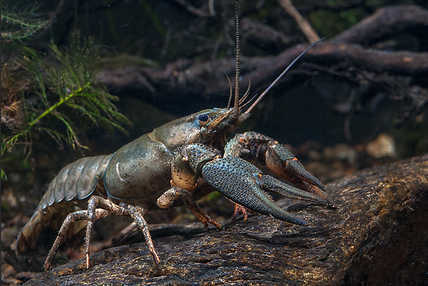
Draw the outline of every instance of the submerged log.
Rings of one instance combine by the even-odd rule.
[[[247,222],[239,221],[226,226],[222,231],[208,230],[198,234],[181,230],[181,235],[169,235],[156,238],[155,243],[162,262],[156,268],[144,243],[120,246],[101,251],[93,255],[94,266],[88,270],[84,269],[84,260],[78,260],[58,267],[49,272],[38,274],[24,285],[63,285],[80,284],[104,285],[163,284],[194,285],[198,284],[221,285],[225,284],[282,285],[421,285],[427,280],[428,256],[428,155],[362,171],[329,184],[328,189],[337,209],[327,209],[315,206],[293,204],[293,212],[311,222],[309,227],[291,225],[266,216],[256,215],[249,218]],[[279,203],[283,208],[290,203],[282,199]]]

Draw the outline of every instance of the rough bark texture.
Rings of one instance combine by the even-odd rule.
[[[368,17],[356,25],[340,34],[334,38],[334,41],[340,42],[366,44],[386,36],[411,28],[419,26],[426,26],[428,23],[428,11],[417,6],[411,5],[401,5],[403,6],[387,7],[377,10],[372,16]]]
[[[163,236],[154,240],[162,261],[159,267],[154,267],[149,253],[143,243],[121,246],[96,253],[93,257],[96,265],[88,270],[83,269],[84,265],[82,260],[68,263],[47,273],[40,273],[25,285],[106,285],[127,284],[164,285],[168,284],[191,285],[207,284],[212,285],[234,284],[277,285],[421,285],[427,281],[428,257],[428,223],[426,219],[428,212],[428,155],[359,172],[328,185],[328,189],[338,209],[325,209],[313,206],[294,205],[295,212],[311,223],[309,227],[293,226],[266,216],[252,216],[246,223],[241,221],[228,225],[222,231],[209,230],[203,233],[184,236]],[[278,203],[283,206],[291,203],[283,200]]]
[[[366,44],[371,44],[377,40],[407,30],[418,28],[425,29],[428,24],[428,11],[420,7],[411,5],[398,6],[382,8],[356,25],[333,38],[326,40],[310,51],[305,59],[305,63],[321,63],[328,67],[342,63],[352,66],[379,73],[390,73],[398,75],[413,75],[423,76],[428,73],[428,53],[387,51],[375,50]],[[131,64],[124,67],[107,68],[101,69],[97,75],[97,80],[114,90],[140,90],[157,97],[166,96],[170,101],[172,95],[182,99],[185,96],[193,97],[210,96],[214,94],[222,93],[227,90],[227,86],[218,84],[224,82],[224,74],[233,74],[234,63],[229,59],[221,59],[202,63],[189,60],[180,59],[170,63],[164,68],[151,68],[136,64]],[[249,80],[252,85],[257,87],[264,83],[272,81],[272,74],[277,74],[281,71],[304,49],[306,45],[295,45],[274,56],[242,58],[242,82],[246,84]]]

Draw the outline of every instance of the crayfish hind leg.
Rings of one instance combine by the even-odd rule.
[[[64,241],[72,223],[81,220],[86,220],[88,221],[85,239],[86,268],[89,268],[91,264],[90,261],[90,257],[89,248],[93,223],[99,219],[112,215],[123,216],[129,216],[133,219],[145,236],[147,246],[153,257],[155,263],[159,265],[160,259],[154,247],[149,231],[148,225],[143,216],[144,212],[142,208],[137,206],[122,204],[118,205],[107,199],[97,196],[92,196],[88,203],[88,210],[81,210],[68,214],[60,229],[56,239],[47,256],[44,265],[44,269],[48,270],[55,255],[59,247]]]
[[[306,225],[307,223],[301,219],[294,216],[277,206],[261,188],[262,184],[259,179],[262,174],[258,168],[246,161],[237,157],[229,157],[214,160],[205,164],[202,169],[202,176],[206,181],[231,200],[245,207],[263,214],[271,215],[281,220],[300,225]]]
[[[133,219],[142,232],[145,238],[147,247],[148,247],[151,254],[155,263],[155,264],[159,264],[160,260],[155,248],[150,234],[148,225],[146,221],[143,216],[144,215],[144,211],[141,207],[130,205],[128,205],[124,207],[127,208],[129,212],[129,214]],[[121,204],[122,207],[125,204]]]
[[[51,263],[59,247],[64,241],[66,239],[66,235],[69,229],[72,224],[73,223],[80,220],[88,220],[87,211],[83,210],[79,210],[81,211],[76,211],[72,213],[68,214],[62,225],[54,242],[45,260],[44,265],[44,270],[46,271],[50,269]]]

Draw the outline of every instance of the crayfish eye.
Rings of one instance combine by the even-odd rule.
[[[209,121],[209,116],[206,114],[202,114],[198,116],[198,121],[199,119],[200,123],[207,123],[208,119]]]

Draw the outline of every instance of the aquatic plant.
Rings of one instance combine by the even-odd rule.
[[[39,8],[36,1],[31,5],[24,6],[15,4],[11,6],[6,3],[6,1],[0,1],[0,40],[9,42],[14,41],[22,41],[27,40],[41,31],[48,25],[49,21],[46,19],[38,12]]]
[[[31,152],[31,148],[34,136],[42,134],[46,134],[60,145],[65,144],[71,145],[73,149],[87,147],[79,141],[79,133],[85,129],[85,120],[93,124],[93,125],[117,129],[126,133],[123,126],[129,123],[128,119],[118,111],[114,103],[118,98],[110,94],[106,88],[95,82],[95,69],[96,63],[99,59],[97,47],[93,41],[89,40],[81,41],[79,35],[75,36],[68,48],[61,49],[55,44],[49,45],[49,53],[45,55],[35,49],[27,47],[22,47],[22,56],[17,63],[29,79],[29,83],[22,80],[18,85],[19,80],[9,74],[7,65],[3,65],[1,81],[4,96],[4,100],[0,108],[2,131],[0,136],[2,140],[0,148],[1,157],[8,151],[12,151],[19,142],[25,146],[24,151],[27,155]],[[15,85],[24,88],[16,90]]]

